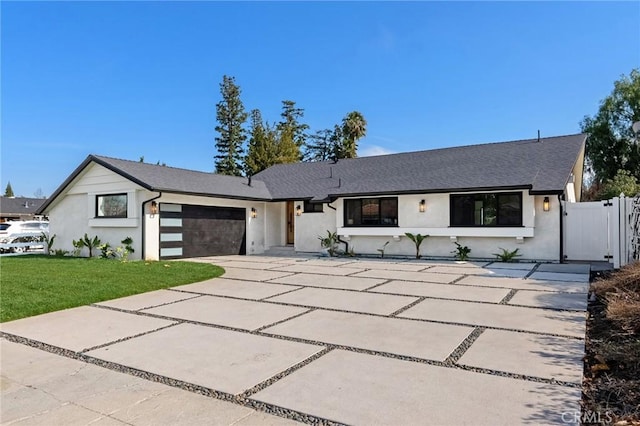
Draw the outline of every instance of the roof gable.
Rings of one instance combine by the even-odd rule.
[[[150,191],[187,194],[214,197],[267,201],[272,198],[265,184],[254,180],[249,187],[248,179],[244,178],[157,165],[94,155],[89,155],[38,210],[40,212],[44,211],[61,195],[67,191],[77,177],[81,176],[89,165],[93,163],[98,164],[142,187]]]

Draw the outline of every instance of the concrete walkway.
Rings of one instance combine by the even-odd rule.
[[[193,260],[220,264],[228,272],[221,278],[1,324],[2,405],[0,415],[1,424],[287,424],[295,420],[309,423],[378,424],[468,424],[472,425],[561,424],[580,410],[580,403],[589,266],[345,259],[251,256],[229,256]]]

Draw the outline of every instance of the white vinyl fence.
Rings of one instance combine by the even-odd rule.
[[[577,203],[563,202],[564,254],[565,260],[576,261],[607,261],[614,264],[614,268],[619,268],[635,260],[640,260],[640,196],[633,198],[622,196],[608,200]]]

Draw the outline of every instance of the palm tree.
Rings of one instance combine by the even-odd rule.
[[[352,111],[346,115],[342,122],[342,132],[344,136],[343,149],[343,158],[355,158],[357,155],[357,141],[366,135],[366,127],[367,123],[363,115],[357,111]]]

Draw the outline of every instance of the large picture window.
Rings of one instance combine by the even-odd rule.
[[[398,226],[398,198],[375,198],[349,199],[345,200],[344,226],[377,226],[381,227],[388,226]]]
[[[496,193],[453,195],[450,196],[450,226],[493,226],[497,227],[522,226],[522,192],[516,192],[514,193]]]
[[[96,217],[101,218],[127,218],[127,194],[108,194],[104,195],[96,195]]]

